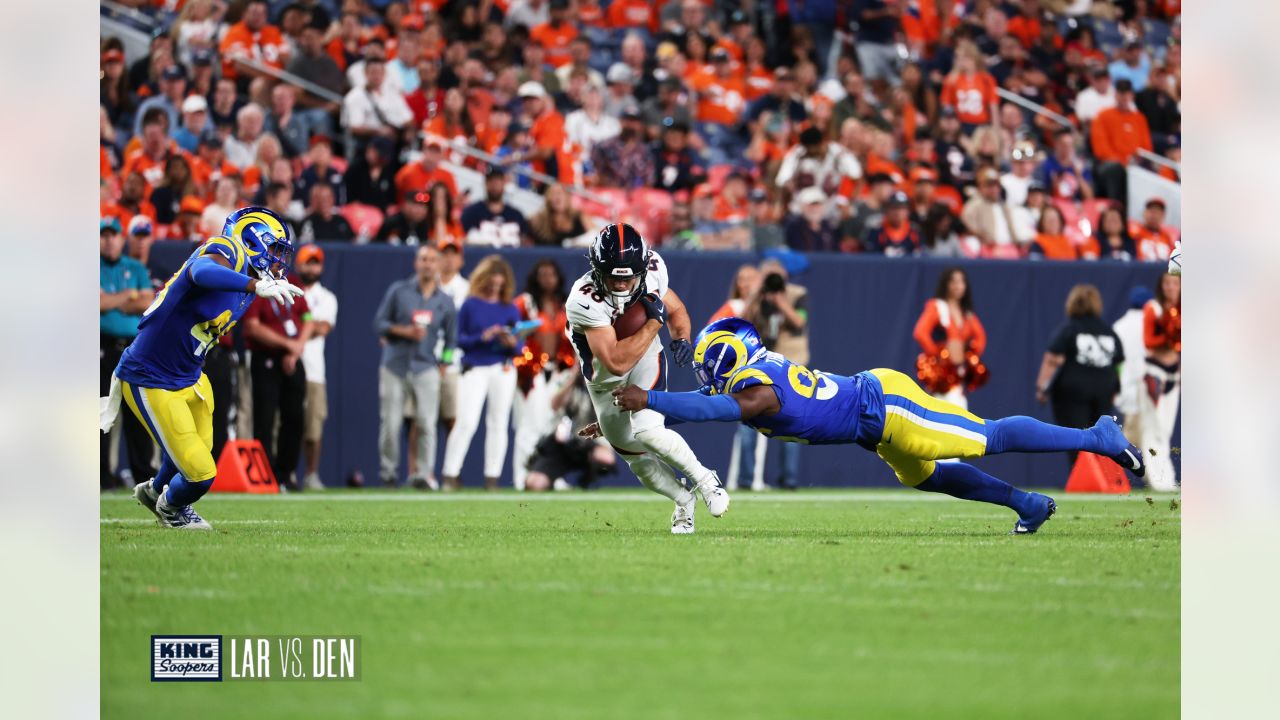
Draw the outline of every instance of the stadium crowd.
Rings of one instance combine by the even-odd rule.
[[[1159,199],[1134,212],[1127,208],[1126,165],[1141,164],[1175,181],[1177,172],[1138,153],[1180,158],[1180,2],[1176,0],[819,0],[815,1],[633,0],[302,0],[124,0],[140,14],[103,13],[153,31],[146,56],[127,57],[119,37],[101,39],[100,208],[131,232],[126,253],[143,261],[153,240],[200,240],[217,232],[230,209],[252,202],[280,211],[310,240],[506,246],[579,244],[618,212],[655,243],[670,247],[1015,258],[1165,260],[1178,236]],[[1068,127],[1003,98],[1000,89],[1069,119]],[[540,208],[526,216],[510,198],[527,191]]]

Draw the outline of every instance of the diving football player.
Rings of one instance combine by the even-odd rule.
[[[213,396],[209,381],[202,371],[205,353],[236,324],[255,295],[290,305],[303,291],[284,280],[296,248],[287,225],[272,211],[257,206],[239,209],[228,217],[221,236],[211,238],[199,246],[158,293],[142,317],[137,338],[124,353],[114,373],[110,393],[103,406],[102,431],[109,431],[119,413],[121,400],[141,420],[163,452],[161,466],[153,480],[135,486],[135,498],[155,515],[163,527],[182,529],[210,529],[210,525],[190,507],[210,489],[216,474],[216,462],[211,453]]]
[[[1089,429],[1072,429],[1051,425],[1023,415],[989,421],[926,393],[908,376],[890,369],[875,369],[848,376],[814,372],[765,349],[754,326],[740,318],[727,318],[708,325],[695,341],[694,368],[702,387],[696,392],[672,393],[629,386],[613,391],[615,405],[627,411],[653,410],[677,422],[740,421],[773,439],[811,444],[857,444],[876,453],[889,464],[902,484],[921,490],[1005,506],[1016,512],[1015,534],[1035,533],[1057,508],[1053,498],[1020,490],[966,463],[937,461],[1018,452],[1086,451],[1104,455],[1141,477],[1146,469],[1139,449],[1130,444],[1113,418],[1104,416]]]

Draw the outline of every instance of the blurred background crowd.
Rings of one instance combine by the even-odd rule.
[[[153,240],[200,240],[219,231],[225,214],[245,203],[263,204],[289,217],[302,240],[505,246],[583,244],[605,220],[629,220],[655,245],[686,248],[1011,258],[1165,260],[1179,235],[1176,203],[1180,153],[1180,2],[1176,0],[742,0],[420,0],[102,0],[100,153],[101,207],[129,234],[128,254],[143,260]]]

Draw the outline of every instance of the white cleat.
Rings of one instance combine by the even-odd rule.
[[[713,517],[721,517],[728,509],[730,502],[730,496],[719,484],[718,478],[714,472],[709,477],[697,486],[697,494],[701,496],[708,510]]]
[[[140,504],[154,514],[163,525],[164,521],[158,512],[156,506],[159,493],[154,490],[150,481],[145,481],[136,485],[133,490],[134,497]]]
[[[156,499],[155,510],[161,525],[167,528],[189,530],[212,530],[211,525],[196,513],[190,505],[177,507],[171,505],[165,494],[161,493]]]
[[[326,487],[320,478],[317,473],[308,473],[304,479],[304,488],[309,491],[322,491],[326,490]]]
[[[694,517],[696,505],[696,500],[690,500],[689,504],[683,505],[676,503],[672,518],[672,525],[671,530],[672,534],[693,534],[695,531],[695,524]]]

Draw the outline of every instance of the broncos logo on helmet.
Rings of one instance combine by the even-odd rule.
[[[713,322],[701,331],[695,339],[693,365],[699,384],[710,387],[713,394],[724,393],[726,383],[737,370],[759,359],[766,351],[756,328],[750,323],[740,318],[730,317]]]
[[[235,211],[226,219],[222,235],[239,243],[244,251],[248,265],[261,277],[273,277],[282,278],[291,269],[296,248],[288,224],[274,212],[264,207],[250,206]]]
[[[608,224],[599,232],[592,244],[589,255],[592,271],[592,282],[615,307],[624,307],[633,301],[641,294],[652,254],[651,250],[638,231],[627,223]],[[608,280],[635,277],[639,279],[629,291],[621,293],[614,292]]]

